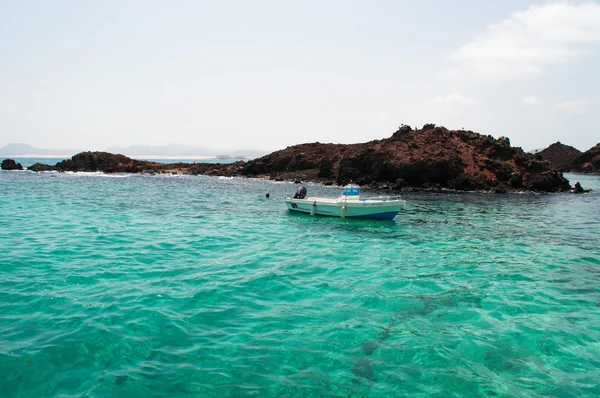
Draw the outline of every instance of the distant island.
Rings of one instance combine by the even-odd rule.
[[[200,146],[173,143],[161,146],[139,145],[134,145],[126,147],[110,147],[103,152],[123,154],[133,158],[158,159],[192,159],[190,158],[203,159],[213,158],[222,159],[251,159],[265,155],[269,151],[264,151],[251,149],[230,151]],[[44,149],[21,143],[13,143],[0,148],[0,157],[51,157],[68,158],[82,151],[81,150],[65,149]]]
[[[108,173],[171,173],[199,175],[231,176],[265,178],[282,181],[311,181],[328,185],[343,185],[351,182],[374,189],[447,189],[467,191],[485,190],[499,193],[519,191],[554,192],[565,192],[571,189],[570,183],[556,167],[543,157],[543,152],[532,154],[511,146],[508,138],[502,137],[498,139],[471,131],[451,130],[428,123],[422,129],[414,130],[408,126],[402,126],[388,138],[359,144],[335,144],[311,143],[292,146],[253,160],[228,163],[183,163],[167,164],[151,161],[136,160],[124,155],[105,152],[83,152],[54,165],[36,164],[28,168],[34,171],[100,171]],[[569,170],[592,172],[600,170],[600,144],[590,150],[576,157]]]
[[[68,157],[80,151],[69,149],[47,149],[37,148],[27,144],[19,143],[12,143],[0,148],[0,156],[5,157]]]
[[[561,171],[583,173],[600,174],[600,143],[586,151],[582,152],[570,146],[562,144],[561,142],[556,142],[545,149],[539,152],[540,156],[551,163],[553,167]]]
[[[180,158],[198,157],[199,158],[205,157],[229,159],[249,159],[259,157],[268,153],[267,151],[255,150],[251,149],[245,150],[228,151],[200,146],[182,144],[174,143],[162,146],[134,145],[126,147],[110,147],[105,152],[123,154],[130,157],[154,158],[159,159],[163,157]]]

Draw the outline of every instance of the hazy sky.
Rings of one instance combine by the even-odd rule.
[[[16,141],[47,148],[103,149],[114,145],[183,143],[230,149],[253,148],[270,150],[308,141],[351,143],[387,137],[402,123],[417,126],[430,122],[453,128],[465,128],[496,136],[508,136],[513,144],[528,150],[546,146],[558,140],[584,150],[600,142],[600,2],[502,0],[344,1],[140,1],[59,1],[0,0],[0,146]]]

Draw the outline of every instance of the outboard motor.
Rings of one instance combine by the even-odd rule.
[[[305,198],[307,194],[307,190],[306,187],[302,186],[298,188],[294,196],[294,199],[303,199]]]

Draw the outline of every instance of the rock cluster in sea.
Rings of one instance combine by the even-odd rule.
[[[327,185],[353,183],[372,188],[402,189],[406,188],[423,189],[485,190],[499,193],[513,191],[561,192],[570,190],[570,184],[564,177],[539,155],[526,154],[521,148],[512,147],[508,138],[504,137],[497,139],[470,131],[448,129],[429,124],[415,131],[410,126],[401,126],[390,138],[357,144],[334,144],[312,143],[296,145],[247,162],[240,161],[228,164],[188,163],[166,164],[131,159],[126,156],[101,152],[83,152],[53,166],[38,164],[31,166],[29,170],[88,171],[144,173],[182,173],[196,175],[237,176],[268,178],[276,180],[320,182]]]
[[[1,170],[23,170],[23,166],[19,163],[12,159],[4,159],[0,165]]]
[[[124,155],[104,152],[82,152],[69,159],[60,162],[55,165],[49,165],[37,163],[27,168],[28,170],[35,171],[63,171],[95,172],[99,171],[107,173],[172,173],[177,174],[182,173],[196,175],[202,174],[207,175],[227,175],[234,176],[241,175],[243,161],[229,164],[215,164],[203,163],[199,164],[179,163],[168,164],[132,159]]]

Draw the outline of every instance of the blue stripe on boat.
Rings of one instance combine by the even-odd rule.
[[[356,216],[347,216],[346,218],[370,219],[387,220],[392,220],[398,213],[398,211],[390,211],[392,212],[387,212],[372,214]]]
[[[388,220],[392,220],[400,211],[390,211],[392,212],[387,212],[372,214],[357,216],[346,216],[346,218],[365,219]],[[292,208],[288,208],[289,211],[292,212],[307,214],[311,214],[305,210],[296,209]],[[318,215],[339,217],[339,215],[330,213],[328,214],[315,214]]]

